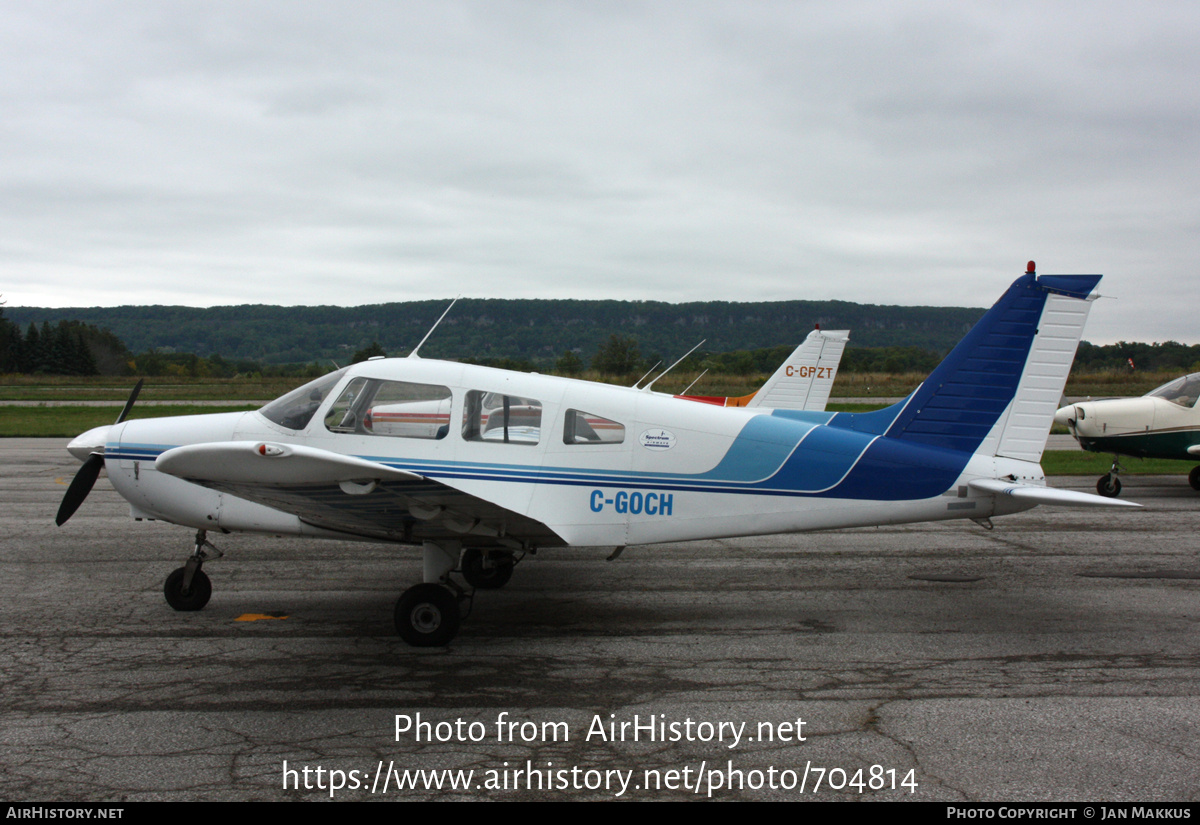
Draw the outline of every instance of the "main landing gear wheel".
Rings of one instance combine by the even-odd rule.
[[[192,577],[191,586],[185,590],[183,584],[186,573],[186,567],[181,567],[172,572],[166,579],[164,585],[164,593],[166,600],[171,607],[178,611],[197,611],[202,609],[209,601],[212,591],[212,587],[209,577],[201,570],[197,569]]]
[[[445,646],[456,636],[460,625],[461,617],[457,596],[443,585],[434,583],[422,583],[414,586],[405,591],[396,603],[394,618],[397,631],[403,640],[412,646],[425,647]]]
[[[1200,466],[1196,466],[1190,472],[1188,478],[1190,486],[1195,490],[1200,491]]]
[[[1115,497],[1119,496],[1122,488],[1121,482],[1115,474],[1110,473],[1101,477],[1098,481],[1096,487],[1097,493],[1102,496],[1109,497]]]
[[[467,583],[478,589],[498,589],[503,587],[511,578],[515,564],[511,554],[492,553],[488,559],[480,549],[471,548],[464,551],[461,561],[461,572]]]

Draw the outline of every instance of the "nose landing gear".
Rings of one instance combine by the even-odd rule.
[[[1110,472],[1099,479],[1096,486],[1097,493],[1102,496],[1109,497],[1116,497],[1120,495],[1122,487],[1118,474],[1122,470],[1115,455]]]
[[[211,582],[201,568],[204,561],[210,558],[220,558],[223,554],[207,539],[205,530],[199,530],[196,535],[194,552],[187,560],[184,567],[178,568],[167,577],[164,583],[164,595],[169,605],[177,611],[197,611],[205,607],[211,597],[212,589]]]

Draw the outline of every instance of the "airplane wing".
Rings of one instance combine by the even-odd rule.
[[[1001,479],[976,479],[968,482],[971,488],[985,492],[1005,495],[1045,505],[1076,506],[1140,507],[1143,505],[1088,493],[1014,482]]]
[[[561,546],[566,543],[544,523],[438,481],[375,461],[296,444],[245,441],[206,443],[178,447],[161,453],[154,465],[158,471],[297,516],[313,526],[357,536],[407,543],[456,540],[481,548],[497,546],[523,550],[533,546]]]

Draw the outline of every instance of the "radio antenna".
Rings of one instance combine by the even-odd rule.
[[[649,376],[658,365],[661,364],[661,360],[659,360],[640,378],[631,386],[635,389],[637,389],[642,380]]]
[[[706,339],[703,339],[683,356],[680,358],[641,389],[645,391],[650,389],[654,383],[668,373],[672,369],[688,357],[705,343]]]
[[[461,297],[460,293],[450,304],[418,344],[407,357],[412,358],[419,358],[418,351],[446,316],[455,304]]]
[[[699,382],[702,377],[707,373],[708,369],[706,369],[700,373],[687,388],[686,388],[678,395],[686,395],[690,389]]]

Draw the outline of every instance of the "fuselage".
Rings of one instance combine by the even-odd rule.
[[[1044,481],[1037,463],[978,455],[884,436],[888,425],[901,409],[861,415],[717,408],[630,388],[425,359],[389,359],[366,362],[331,374],[255,412],[126,421],[109,429],[104,450],[110,479],[138,515],[200,528],[345,538],[348,534],[313,526],[298,515],[156,472],[156,457],[181,445],[231,441],[299,444],[408,471],[544,523],[564,545],[619,545],[969,517],[981,519],[1029,506],[970,490],[969,479],[1008,477],[1038,484]]]

